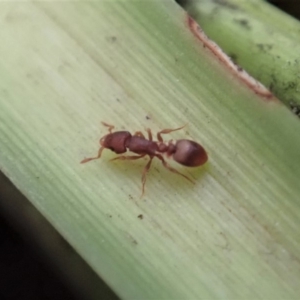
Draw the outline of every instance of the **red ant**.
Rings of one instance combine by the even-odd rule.
[[[85,163],[95,159],[99,159],[103,150],[106,148],[118,154],[124,153],[128,150],[139,155],[129,156],[118,156],[110,160],[134,160],[139,159],[149,154],[150,159],[144,169],[142,176],[142,195],[143,197],[146,179],[146,175],[150,168],[152,160],[155,156],[162,161],[163,166],[172,172],[182,176],[191,182],[194,183],[190,178],[168,165],[161,154],[161,153],[165,153],[167,157],[171,157],[179,164],[190,167],[195,167],[203,165],[208,159],[207,154],[203,147],[199,144],[193,141],[184,139],[178,140],[174,144],[171,139],[168,144],[164,143],[163,139],[161,135],[182,129],[185,125],[179,128],[173,129],[165,129],[157,133],[157,141],[153,141],[151,129],[147,129],[148,139],[146,139],[143,133],[139,131],[135,132],[133,135],[127,131],[122,131],[112,132],[115,126],[102,122],[102,124],[108,128],[109,133],[100,139],[100,144],[101,146],[96,157],[86,158],[80,162]]]

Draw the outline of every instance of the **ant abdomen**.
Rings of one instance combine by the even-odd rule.
[[[208,159],[207,153],[201,145],[195,142],[190,140],[183,139],[181,140],[177,140],[175,146],[175,151],[173,154],[173,158],[176,162],[189,167],[195,167],[203,165]]]

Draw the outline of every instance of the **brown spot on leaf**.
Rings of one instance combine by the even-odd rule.
[[[234,19],[235,22],[241,25],[242,28],[249,30],[251,30],[251,27],[248,20],[246,19]]]
[[[290,104],[290,109],[291,107],[292,112],[300,118],[300,104],[298,104],[292,101],[288,104]]]

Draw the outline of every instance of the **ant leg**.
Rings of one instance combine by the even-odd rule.
[[[142,197],[144,194],[146,180],[146,176],[150,168],[152,161],[153,157],[150,157],[150,159],[144,169],[142,175],[142,193],[140,198],[142,198]]]
[[[195,182],[187,176],[181,173],[169,165],[167,163],[164,159],[160,154],[155,154],[155,156],[161,160],[164,167],[168,169],[170,171],[179,175],[180,175],[185,178],[192,183],[195,184]]]
[[[151,141],[153,140],[152,135],[151,129],[147,128],[146,130],[148,134],[148,140]]]
[[[101,156],[101,154],[104,149],[104,147],[100,147],[98,151],[98,155],[95,157],[87,158],[83,159],[80,163],[82,164],[88,162],[92,160],[99,159]]]
[[[133,136],[137,136],[141,137],[145,139],[145,138],[144,134],[140,131],[138,131],[134,133]]]
[[[143,154],[141,155],[140,155],[136,156],[138,155],[129,156],[121,155],[123,156],[118,156],[112,159],[110,159],[110,161],[119,160],[136,160],[141,158],[145,156],[147,154]]]
[[[112,129],[113,130],[115,126],[113,125],[108,124],[104,122],[100,122],[105,126],[109,128],[108,129],[109,133],[112,133]]]
[[[159,142],[163,142],[163,138],[162,138],[161,134],[167,134],[171,132],[179,130],[185,127],[188,124],[186,124],[181,127],[174,129],[165,129],[157,133],[157,138]]]
[[[147,129],[146,130],[148,134],[148,140],[150,141],[154,140],[152,138],[152,133],[150,129],[149,128]],[[138,132],[135,132],[133,136],[139,136],[145,139],[146,139],[144,135],[141,131],[136,131]]]

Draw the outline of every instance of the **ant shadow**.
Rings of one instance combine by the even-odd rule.
[[[168,160],[168,163],[179,172],[190,178],[195,182],[194,184],[182,176],[174,173],[165,168],[159,159],[154,158],[151,167],[147,173],[145,187],[145,194],[142,198],[151,196],[148,191],[158,186],[154,181],[157,180],[160,186],[165,187],[165,192],[175,191],[179,193],[196,190],[195,187],[199,186],[201,179],[207,172],[207,164],[199,168],[187,168]],[[129,177],[140,185],[140,193],[142,190],[142,177],[143,171],[150,158],[147,156],[138,160],[132,161],[109,161],[118,156],[109,154],[101,159],[103,163],[107,165],[114,172],[124,175],[124,183]],[[138,197],[140,197],[139,193]]]

